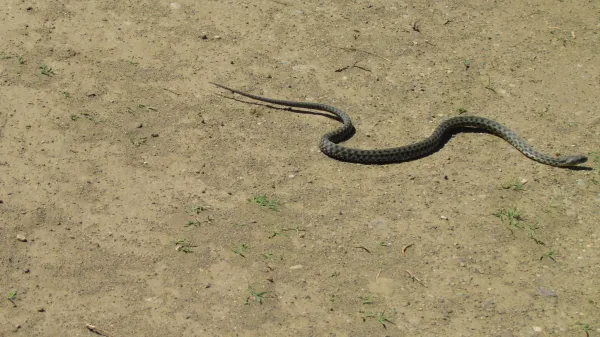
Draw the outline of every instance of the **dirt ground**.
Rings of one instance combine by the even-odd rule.
[[[599,336],[600,330],[600,2],[596,1],[293,1],[116,1],[46,1],[6,0],[0,8],[0,241],[0,336],[388,336]],[[276,109],[210,86],[209,80],[273,98],[322,102],[348,111],[358,133],[344,144],[361,148],[383,148],[407,144],[427,137],[444,118],[463,114],[496,118],[547,154],[584,154],[590,157],[583,170],[560,169],[535,163],[498,137],[482,133],[458,133],[436,153],[416,161],[380,166],[349,164],[330,159],[318,150],[319,137],[341,124],[323,114]]]

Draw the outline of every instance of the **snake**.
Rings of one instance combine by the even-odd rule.
[[[212,82],[208,82],[218,87],[255,100],[283,106],[328,112],[333,114],[344,124],[339,128],[324,134],[320,140],[319,147],[322,153],[334,159],[345,162],[364,164],[387,164],[405,162],[425,157],[437,151],[445,136],[450,131],[475,128],[480,129],[503,139],[513,146],[528,158],[543,164],[556,167],[570,167],[587,162],[587,157],[583,155],[552,156],[544,154],[536,150],[513,131],[507,127],[494,120],[477,116],[458,116],[449,118],[441,122],[429,137],[421,141],[398,147],[382,149],[359,149],[346,147],[338,144],[348,139],[354,134],[355,130],[349,115],[345,112],[335,107],[321,103],[293,101],[269,98],[245,92]]]

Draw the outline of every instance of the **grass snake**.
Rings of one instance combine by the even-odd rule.
[[[322,152],[332,158],[346,162],[366,164],[382,164],[404,162],[424,157],[437,151],[445,135],[450,131],[465,128],[475,128],[484,130],[505,140],[531,159],[550,166],[563,167],[574,166],[586,162],[588,157],[581,155],[574,155],[555,157],[540,153],[509,128],[493,120],[476,116],[459,116],[450,118],[443,121],[428,138],[412,144],[393,148],[368,150],[345,147],[337,144],[350,138],[355,131],[350,118],[344,111],[329,105],[319,103],[290,101],[268,98],[248,93],[219,84],[211,82],[211,84],[249,98],[269,103],[290,107],[302,108],[329,112],[335,114],[344,125],[322,136],[319,147]]]

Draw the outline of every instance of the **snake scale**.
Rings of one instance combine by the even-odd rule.
[[[473,128],[482,129],[503,139],[515,147],[526,156],[533,160],[550,166],[563,167],[574,166],[586,162],[588,157],[581,155],[575,155],[555,157],[540,153],[509,128],[493,120],[476,116],[460,116],[447,119],[438,126],[430,137],[416,143],[394,148],[367,150],[344,147],[338,144],[352,136],[354,129],[350,117],[343,111],[335,107],[320,103],[291,101],[268,98],[233,89],[217,83],[209,82],[214,85],[246,97],[265,102],[284,106],[309,109],[329,112],[334,114],[342,121],[343,126],[322,136],[319,147],[322,152],[332,158],[346,162],[366,164],[382,164],[403,162],[412,160],[426,156],[436,151],[440,145],[446,133],[452,130],[464,128]]]

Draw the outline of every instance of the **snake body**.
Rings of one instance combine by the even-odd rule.
[[[319,147],[322,152],[332,158],[346,162],[366,164],[382,164],[403,162],[412,160],[426,156],[436,151],[440,145],[446,133],[455,129],[468,128],[482,129],[503,139],[515,147],[526,156],[535,161],[552,166],[561,167],[574,166],[586,162],[588,157],[581,155],[575,155],[555,157],[540,153],[509,128],[493,120],[476,116],[460,116],[447,119],[438,126],[430,137],[418,142],[400,147],[370,150],[350,148],[337,144],[348,139],[353,133],[354,129],[350,117],[343,111],[335,107],[321,103],[290,101],[263,97],[227,87],[216,83],[209,82],[214,85],[246,97],[265,102],[284,106],[309,109],[329,112],[334,114],[344,123],[341,127],[322,136]]]

